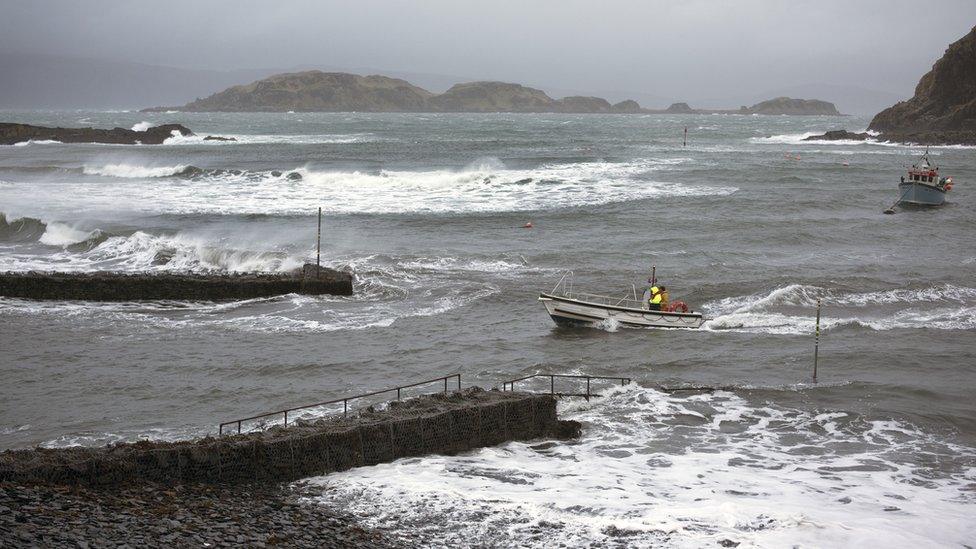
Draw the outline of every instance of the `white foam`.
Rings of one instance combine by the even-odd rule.
[[[838,327],[855,325],[880,330],[929,328],[951,330],[966,330],[976,328],[976,288],[961,287],[948,284],[929,288],[909,289],[900,288],[862,293],[846,293],[810,286],[794,284],[765,293],[725,298],[707,303],[703,307],[709,320],[702,327],[707,330],[733,330],[784,335],[810,333],[815,329],[815,307],[818,296],[823,300],[822,329],[827,330]]]
[[[838,140],[806,140],[811,137],[824,134],[824,131],[799,133],[781,134],[764,137],[753,137],[749,139],[749,143],[760,144],[772,144],[801,145],[853,146],[862,147],[867,145],[897,148],[906,148],[917,149],[920,145],[909,143],[904,143],[885,141],[880,141],[874,138],[879,135],[878,132],[865,132],[874,137],[863,140],[842,139]],[[971,149],[976,147],[971,145],[929,145],[930,149]]]
[[[179,146],[200,145],[216,146],[258,144],[350,144],[370,142],[380,140],[371,134],[360,133],[350,134],[271,135],[257,134],[220,134],[221,137],[229,138],[234,140],[205,140],[206,135],[195,135],[185,136],[177,133],[163,141],[163,145],[175,145]]]
[[[666,169],[681,159],[666,159],[629,162],[591,162],[543,166],[533,169],[515,170],[484,162],[460,170],[352,172],[324,171],[301,168],[274,177],[269,171],[262,174],[210,174],[188,183],[184,180],[167,180],[162,177],[180,171],[181,166],[159,167],[116,165],[87,168],[88,172],[124,177],[157,178],[152,184],[126,189],[126,197],[134,207],[143,210],[169,213],[272,214],[296,214],[311,211],[323,204],[327,213],[455,213],[544,210],[657,198],[726,196],[737,191],[735,187],[711,185],[689,185],[649,179],[650,174]],[[86,186],[85,193],[78,193],[79,200],[92,201],[118,200],[116,189]],[[291,172],[301,174],[301,180],[289,179]]]
[[[57,144],[61,144],[61,141],[49,140],[28,140],[21,142],[15,143],[11,146],[18,147],[22,147],[32,145],[40,145]]]
[[[110,164],[99,166],[84,166],[83,173],[87,175],[96,175],[123,178],[152,178],[167,177],[175,175],[186,169],[186,165],[166,166],[148,166],[120,163],[118,164]]]
[[[974,499],[969,489],[976,477],[971,464],[975,449],[943,442],[908,425],[893,421],[868,421],[846,412],[812,413],[764,404],[756,405],[728,392],[678,397],[632,386],[609,391],[606,400],[561,404],[561,416],[584,423],[582,439],[572,443],[512,443],[455,456],[412,458],[312,479],[311,486],[323,486],[321,500],[349,511],[370,526],[439,546],[501,546],[540,547],[622,544],[626,546],[713,547],[726,539],[745,547],[828,547],[851,546],[922,547],[961,545],[976,536],[976,524],[971,519]],[[920,450],[938,459],[919,459]]]
[[[146,121],[142,121],[132,126],[132,131],[143,132],[147,130],[153,126],[151,122]]]
[[[89,238],[93,232],[80,230],[63,223],[55,222],[50,222],[46,224],[46,229],[39,240],[40,243],[52,246],[65,246],[81,242]]]

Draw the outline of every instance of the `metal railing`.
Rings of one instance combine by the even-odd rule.
[[[550,389],[549,393],[553,396],[568,397],[583,397],[588,401],[595,394],[591,392],[591,381],[609,381],[618,382],[622,385],[626,385],[631,382],[631,378],[610,376],[573,375],[561,374],[545,374],[539,373],[503,382],[503,391],[515,391],[515,383],[535,378],[549,378],[550,382]],[[586,380],[586,393],[564,393],[555,391],[555,378],[562,378],[582,380]]]
[[[559,280],[550,293],[553,295],[584,301],[613,306],[620,306],[637,309],[647,309],[647,303],[638,298],[636,289],[636,285],[632,285],[632,292],[626,294],[622,297],[617,297],[581,292],[574,292],[574,271],[567,271]]]
[[[288,415],[292,412],[341,403],[343,404],[343,417],[348,414],[348,405],[350,401],[388,393],[396,392],[396,400],[400,400],[402,390],[432,383],[443,381],[444,393],[449,392],[448,381],[455,378],[457,385],[456,391],[461,389],[461,377],[459,373],[396,387],[337,399],[270,412],[224,422],[219,425],[219,435],[223,435],[225,427],[237,424],[236,434],[240,434],[242,430],[242,423],[263,418],[272,418],[283,415],[284,426],[288,426]]]

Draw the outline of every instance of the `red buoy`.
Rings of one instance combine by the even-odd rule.
[[[530,228],[533,228],[533,226],[532,222],[528,222],[522,227],[528,229]]]

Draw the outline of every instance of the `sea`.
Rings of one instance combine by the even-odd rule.
[[[579,440],[514,442],[459,455],[413,458],[306,480],[307,504],[334,506],[396,539],[424,546],[831,547],[973,547],[976,538],[976,149],[957,146],[928,147],[928,155],[955,184],[945,208],[881,213],[898,198],[897,181],[926,148],[873,141],[803,141],[829,129],[864,130],[870,119],[858,117],[711,115],[36,112],[6,111],[0,120],[44,125],[141,128],[180,122],[198,134],[157,145],[64,144],[40,141],[0,147],[0,271],[279,272],[316,260],[317,210],[322,209],[321,264],[355,272],[354,297],[292,295],[235,302],[43,302],[0,297],[0,449],[96,445],[144,439],[176,440],[214,434],[220,421],[460,373],[463,386],[495,387],[507,380],[539,373],[628,377],[634,383],[592,382],[602,398],[560,400],[560,415],[584,426]],[[631,329],[610,324],[557,328],[536,298],[565,277],[579,291],[624,297],[645,289],[652,267],[671,295],[708,318],[700,330]],[[821,303],[817,381],[813,380],[817,302]],[[535,380],[518,388],[549,390],[549,380]],[[560,378],[555,389],[570,392],[577,382]],[[204,141],[206,135],[232,137],[236,141]]]

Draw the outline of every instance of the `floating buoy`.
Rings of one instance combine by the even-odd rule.
[[[793,158],[798,161],[802,159],[801,158],[800,155],[797,155]]]
[[[528,229],[533,228],[533,226],[532,222],[528,222],[521,228],[525,228]]]
[[[845,167],[848,167],[849,165],[849,163],[848,162],[844,162],[841,164]]]

